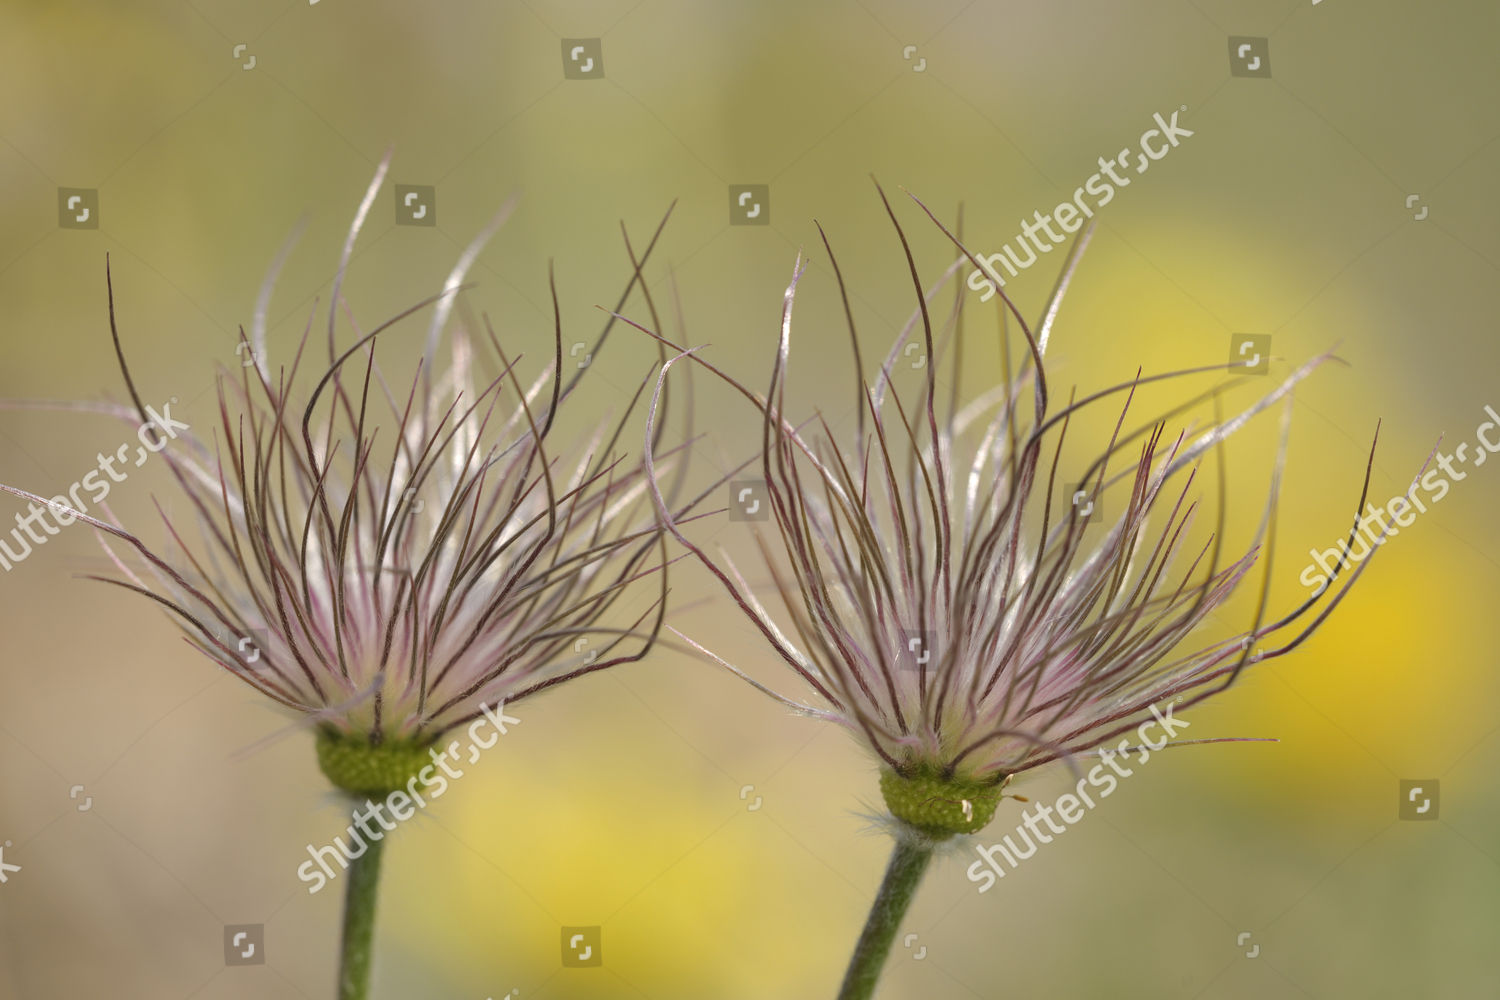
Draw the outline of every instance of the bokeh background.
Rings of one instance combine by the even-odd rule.
[[[814,218],[839,252],[867,360],[881,355],[914,305],[902,254],[869,177],[886,184],[929,281],[954,253],[900,189],[907,188],[989,253],[1174,108],[1194,134],[1106,205],[1048,351],[1054,383],[1088,389],[1150,371],[1224,362],[1234,334],[1269,334],[1278,372],[1335,345],[1348,366],[1328,365],[1297,392],[1272,592],[1278,607],[1298,601],[1305,554],[1345,532],[1377,420],[1383,418],[1371,489],[1378,500],[1401,492],[1442,435],[1448,451],[1500,404],[1494,319],[1500,304],[1500,74],[1497,7],[1473,0],[1419,6],[1394,0],[722,3],[685,0],[428,4],[220,0],[94,3],[0,2],[0,386],[5,399],[122,399],[106,323],[103,264],[110,258],[123,334],[144,397],[204,426],[267,267],[301,219],[307,223],[270,305],[272,355],[287,358],[315,306],[323,310],[346,229],[382,154],[392,149],[391,173],[357,246],[345,291],[353,314],[368,325],[435,291],[462,249],[511,195],[516,212],[477,261],[464,305],[540,366],[551,330],[546,262],[556,261],[567,342],[591,340],[630,275],[621,224],[638,250],[677,201],[647,271],[663,327],[757,385],[768,375],[783,291],[800,248],[812,257],[797,306],[790,404],[845,427],[854,385],[841,307]],[[1191,736],[1279,736],[1280,743],[1215,745],[1161,754],[1064,836],[981,897],[963,875],[972,853],[934,866],[890,960],[883,997],[1495,997],[1500,979],[1500,710],[1497,705],[1500,468],[1478,468],[1383,551],[1339,614],[1297,655],[1254,670],[1231,694],[1191,713]],[[520,725],[388,851],[375,995],[431,998],[830,997],[886,859],[872,761],[838,731],[794,717],[716,667],[670,651],[523,704]],[[341,886],[309,898],[294,867],[347,823],[314,766],[310,738],[192,651],[164,618],[130,595],[76,578],[101,566],[91,532],[75,526],[0,577],[0,840],[15,871],[0,888],[0,996],[33,1000],[109,995],[189,1000],[331,996]],[[47,494],[73,483],[129,433],[88,413],[0,411],[0,479]],[[678,626],[769,682],[800,693],[702,577],[682,571]],[[1243,543],[1259,519],[1277,436],[1273,414],[1230,448],[1229,531]],[[701,381],[698,459],[710,475],[750,454],[754,415]],[[628,329],[593,361],[586,404],[618,411],[655,353]],[[149,466],[113,492],[114,513],[158,539],[152,496],[170,507],[171,482]],[[994,384],[994,312],[972,299],[964,394]],[[603,967],[561,969],[560,926],[602,926]],[[223,926],[265,924],[265,965],[225,968]],[[434,186],[436,226],[399,226],[392,183]],[[1052,286],[1058,252],[1010,283],[1018,306],[1034,317]],[[1441,783],[1435,822],[1398,819],[1400,780]],[[731,225],[731,186],[769,184],[768,225]],[[96,190],[96,229],[60,227],[59,188]],[[1270,77],[1233,75],[1230,36],[1267,39]],[[563,39],[599,39],[603,76],[567,80]],[[1019,789],[1049,803],[1069,782],[1056,771]],[[718,521],[705,535],[744,551],[745,525]],[[1012,830],[1020,810],[1008,804],[980,843]]]

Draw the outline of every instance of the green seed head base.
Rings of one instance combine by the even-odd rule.
[[[410,780],[433,761],[428,751],[432,743],[394,740],[388,740],[378,745],[371,745],[367,737],[346,735],[332,730],[319,729],[316,741],[317,756],[321,770],[334,786],[357,797],[384,797],[397,790],[406,788]]]
[[[944,777],[936,770],[919,770],[905,777],[886,767],[881,773],[880,785],[886,805],[895,817],[924,834],[937,839],[978,832],[991,821],[1002,796],[1002,786],[991,782],[981,782],[955,777]]]

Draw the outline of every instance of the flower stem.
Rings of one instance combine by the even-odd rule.
[[[872,996],[899,926],[909,907],[933,854],[932,845],[898,839],[879,891],[853,954],[838,996],[839,1000],[867,1000]]]
[[[368,838],[366,850],[362,855],[351,860],[348,868],[341,951],[341,963],[338,996],[339,1000],[367,1000],[368,996],[378,889],[384,839]]]

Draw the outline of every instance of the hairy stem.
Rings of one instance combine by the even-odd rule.
[[[894,939],[932,857],[932,846],[898,839],[882,883],[856,947],[838,995],[838,1000],[868,1000],[873,994]]]
[[[351,860],[347,875],[345,909],[343,922],[338,1000],[368,1000],[372,958],[372,944],[384,838],[377,839],[372,837],[368,841],[365,853]]]

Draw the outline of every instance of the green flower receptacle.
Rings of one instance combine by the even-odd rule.
[[[429,750],[433,744],[389,740],[373,746],[364,736],[348,736],[329,729],[319,729],[316,741],[317,757],[321,770],[334,786],[354,796],[382,798],[397,790],[403,789],[426,767],[433,763]]]
[[[886,767],[881,773],[880,786],[886,805],[895,817],[928,836],[940,839],[961,834],[972,834],[984,828],[992,819],[1002,795],[1001,784],[943,776],[935,771],[918,771],[910,776],[903,776]]]

